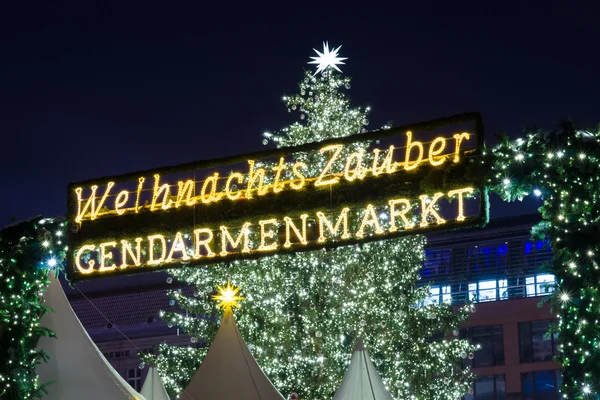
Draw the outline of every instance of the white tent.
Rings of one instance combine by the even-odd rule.
[[[221,324],[208,352],[201,365],[180,397],[179,400],[200,400],[211,399],[234,400],[283,400],[282,395],[276,390],[260,368],[248,349],[237,327],[231,310],[227,309],[224,313]]]
[[[362,339],[359,339],[352,356],[350,364],[340,387],[332,400],[392,400],[392,398],[382,381],[364,346]]]
[[[69,400],[83,398],[87,400],[145,400],[114,369],[104,357],[83,327],[69,304],[59,280],[51,272],[49,288],[44,295],[45,305],[54,310],[45,315],[41,321],[41,326],[50,329],[56,334],[56,338],[41,337],[38,347],[50,355],[50,360],[46,363],[42,362],[37,366],[36,371],[41,382],[54,381],[48,388],[48,394],[42,397],[46,400]]]
[[[170,399],[166,391],[156,368],[150,366],[148,373],[141,391],[142,396],[147,400],[168,400]]]

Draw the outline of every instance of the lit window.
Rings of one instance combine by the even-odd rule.
[[[507,280],[482,280],[468,285],[469,295],[469,299],[474,302],[479,302],[494,301],[507,298]]]
[[[451,303],[451,286],[430,286],[429,293],[429,297],[424,300],[423,305],[425,306],[433,304]]]
[[[554,285],[555,281],[554,275],[550,274],[538,274],[534,276],[526,277],[526,287],[527,297],[532,297],[536,296],[545,295],[553,292],[555,287]]]

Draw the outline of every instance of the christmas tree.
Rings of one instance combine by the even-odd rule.
[[[196,288],[194,295],[186,296],[180,291],[172,291],[173,298],[186,313],[160,313],[167,323],[179,326],[191,336],[194,343],[200,338],[210,343],[217,332],[217,323],[201,316],[214,313],[215,309],[210,300],[216,286],[228,280],[241,288],[248,302],[236,317],[239,330],[260,366],[282,394],[298,393],[301,399],[331,399],[338,388],[350,361],[353,348],[359,337],[363,339],[384,382],[395,398],[438,399],[457,399],[467,392],[472,378],[470,370],[461,368],[461,359],[471,355],[475,348],[458,337],[458,323],[467,317],[470,305],[455,311],[450,304],[425,304],[429,295],[428,288],[416,286],[424,256],[425,237],[418,235],[408,237],[317,251],[265,257],[261,259],[174,270],[172,274],[179,280]],[[276,133],[266,133],[263,143],[285,147],[362,133],[367,122],[369,109],[352,108],[344,91],[350,88],[350,79],[341,75],[338,65],[343,63],[338,54],[339,48],[330,51],[326,44],[324,50],[313,62],[318,66],[316,72],[306,71],[298,94],[284,98],[289,112],[299,112],[300,121]],[[146,355],[144,360],[156,364],[169,391],[178,395],[199,366],[206,352],[204,348],[170,346],[161,344],[156,356]],[[306,162],[307,180],[320,170],[316,157],[309,153],[295,154],[295,160]],[[348,151],[360,151],[360,144]],[[334,166],[338,172],[344,166]]]

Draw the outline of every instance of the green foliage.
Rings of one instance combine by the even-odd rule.
[[[50,382],[43,383],[39,382],[35,370],[36,365],[47,360],[49,355],[35,348],[41,336],[53,336],[52,332],[39,326],[40,318],[49,311],[41,302],[41,295],[49,283],[47,278],[50,260],[55,259],[57,268],[64,257],[64,245],[59,235],[63,234],[64,223],[38,218],[4,228],[0,233],[0,299],[0,398],[10,400],[30,399],[36,397],[41,397]]]
[[[556,275],[559,287],[552,297],[553,312],[560,316],[558,327],[560,346],[559,360],[562,365],[563,382],[561,390],[566,399],[588,399],[600,390],[600,298],[600,239],[600,128],[592,132],[579,130],[568,120],[561,123],[556,130],[549,133],[537,130],[530,130],[524,138],[512,141],[507,137],[502,137],[498,145],[485,155],[485,162],[490,169],[488,184],[507,201],[519,200],[530,194],[540,196],[543,202],[539,209],[544,221],[534,227],[532,233],[536,237],[549,237],[554,256],[551,265],[547,267]]]

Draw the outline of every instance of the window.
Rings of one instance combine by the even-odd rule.
[[[494,279],[492,280],[483,280],[473,283],[469,283],[468,287],[469,293],[469,299],[474,302],[480,302],[501,300],[507,298],[507,279],[500,279],[498,280]]]
[[[556,400],[559,398],[558,389],[561,383],[561,377],[558,370],[547,370],[545,371],[541,371],[524,373],[521,376],[523,400]]]
[[[127,383],[138,392],[141,390],[141,372],[142,372],[140,368],[129,368],[126,375]]]
[[[534,276],[526,277],[526,287],[527,297],[531,297],[543,295],[548,294],[553,292],[555,287],[554,285],[555,281],[554,275],[550,274],[538,274]]]
[[[451,295],[451,286],[430,286],[429,293],[430,291],[430,296],[422,303],[425,306],[432,304],[451,303],[452,298]]]
[[[482,367],[500,365],[504,365],[504,354],[503,331],[502,325],[492,325],[486,326],[473,327],[462,331],[462,337],[468,339],[470,343],[477,344],[481,346],[473,355],[473,359],[468,358],[463,360],[463,366]]]
[[[519,323],[519,345],[520,359],[521,363],[537,362],[542,361],[552,361],[553,356],[557,355],[558,347],[557,333],[550,335],[548,333],[551,321],[549,320],[539,320]]]
[[[475,381],[472,390],[473,394],[468,394],[464,396],[465,400],[506,400],[506,392],[505,375],[488,375],[486,376],[478,376]]]

